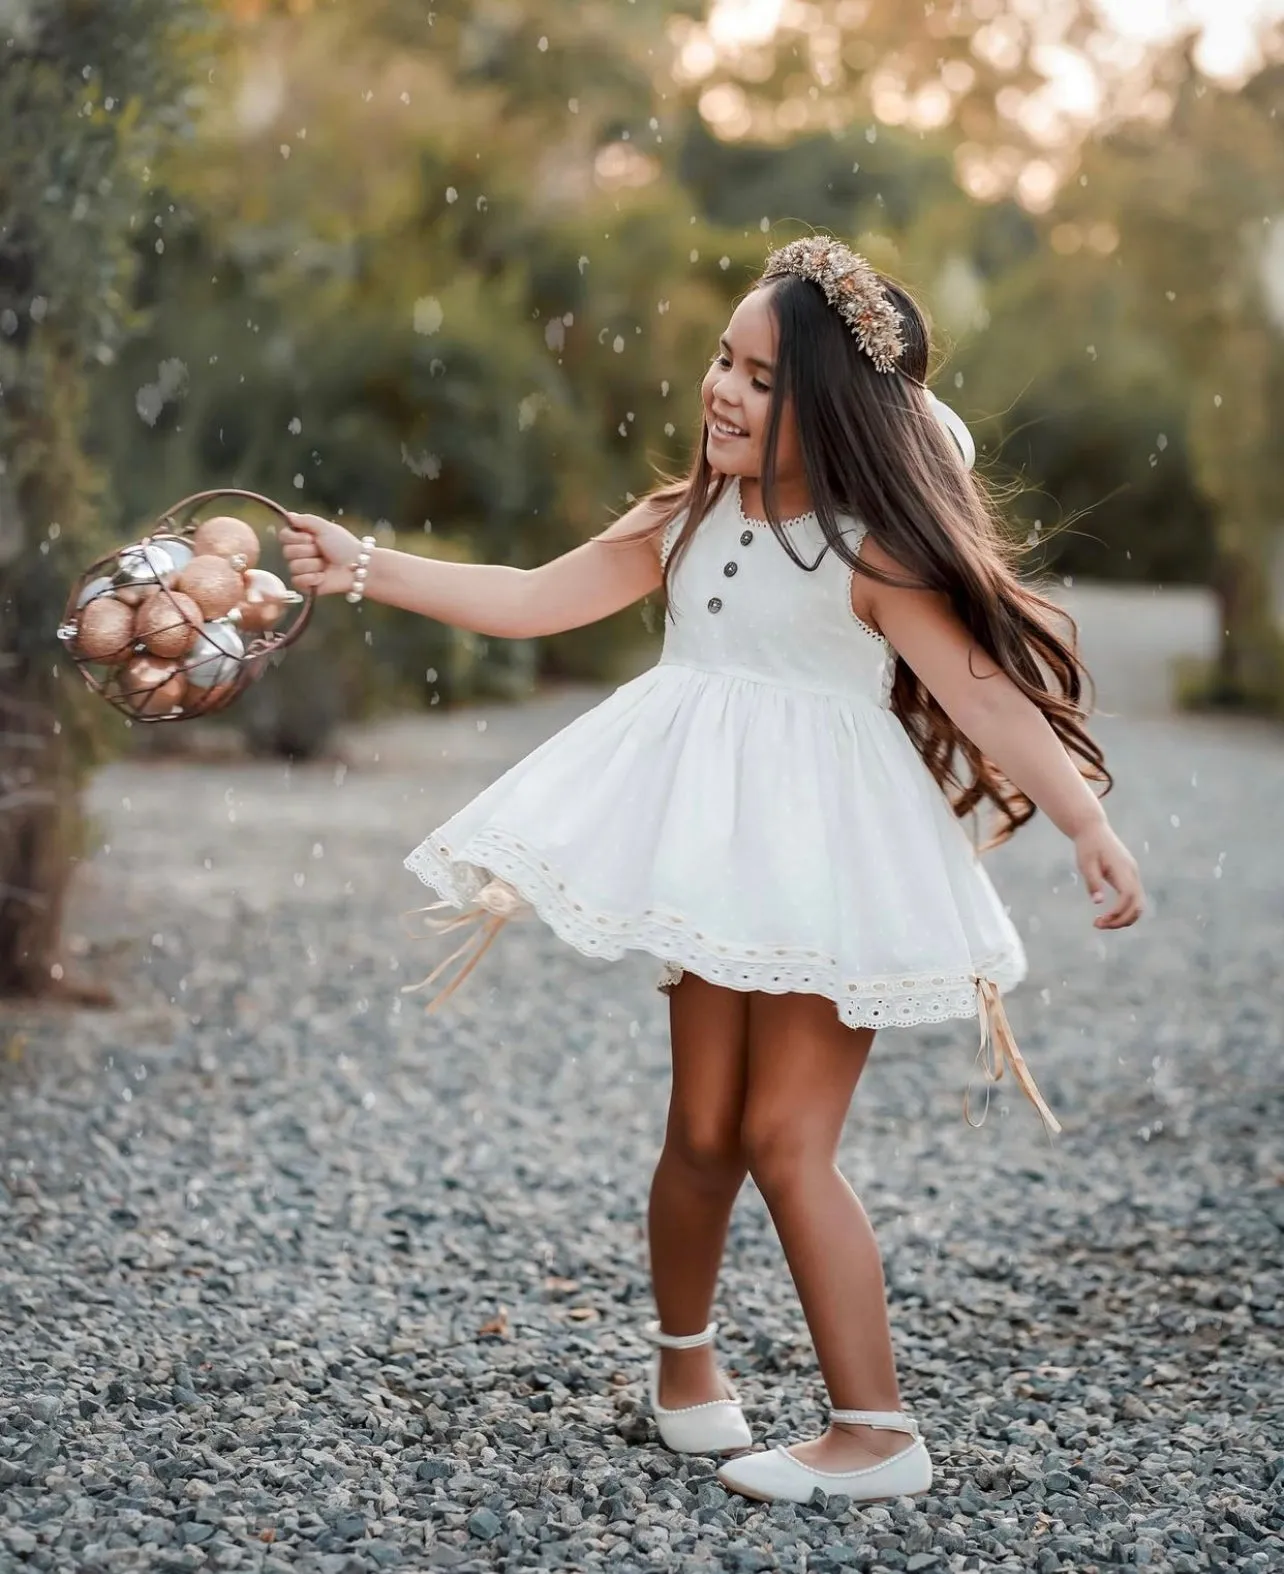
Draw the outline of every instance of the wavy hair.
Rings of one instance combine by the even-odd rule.
[[[931,413],[924,389],[930,350],[929,325],[915,301],[899,283],[878,275],[900,318],[903,347],[897,371],[880,374],[816,284],[793,275],[756,284],[768,290],[779,333],[761,482],[765,510],[776,538],[801,571],[819,567],[801,559],[777,509],[776,450],[787,405],[792,407],[808,491],[827,546],[850,569],[886,584],[943,593],[974,641],[1042,713],[1085,777],[1108,791],[1113,783],[1101,749],[1085,728],[1091,684],[1079,655],[1077,629],[1065,611],[1021,581],[1016,570],[1021,554],[1004,526],[1001,510],[985,480],[962,466],[952,440]],[[987,845],[999,844],[1035,815],[1035,806],[956,725],[905,662],[897,660],[891,705],[960,819],[989,804],[997,813],[997,826]],[[704,419],[690,474],[663,484],[650,495],[660,514],[659,535],[682,513],[687,516],[665,565],[665,589],[700,523],[722,494],[728,479],[712,470],[706,457],[707,427]],[[843,536],[842,516],[859,519],[904,573],[892,576],[866,563]]]

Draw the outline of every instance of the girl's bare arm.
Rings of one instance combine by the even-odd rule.
[[[1041,712],[974,642],[943,595],[925,590],[898,588],[853,575],[853,605],[859,616],[877,627],[956,724],[1061,831],[1075,842],[1079,864],[1094,900],[1101,900],[1101,880],[1117,889],[1120,899],[1113,910],[1098,920],[1100,927],[1123,927],[1140,917],[1143,901],[1136,863],[1111,829],[1102,805]],[[905,571],[875,543],[868,540],[861,551],[870,565],[901,576]]]
[[[662,580],[658,538],[626,539],[659,523],[661,515],[655,503],[645,499],[590,541],[537,568],[527,570],[498,565],[452,563],[379,547],[372,553],[365,586],[365,597],[484,635],[513,639],[550,635],[596,622],[655,592]],[[352,582],[351,567],[360,546],[345,527],[313,515],[291,515],[291,529],[282,533],[284,550],[295,586],[322,594],[346,592]]]

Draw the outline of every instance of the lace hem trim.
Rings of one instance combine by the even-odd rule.
[[[520,840],[491,829],[469,839],[464,857],[435,836],[427,839],[406,858],[404,866],[451,904],[466,908],[493,876],[510,883],[560,939],[585,955],[615,960],[631,949],[646,952],[665,964],[659,987],[672,987],[686,968],[716,985],[768,993],[819,993],[835,1001],[840,1018],[849,1026],[875,1028],[919,1025],[976,1017],[978,979],[988,979],[1005,992],[1024,977],[1025,963],[1019,947],[978,961],[971,970],[856,979],[847,977],[839,960],[815,951],[793,947],[746,948],[727,945],[697,930],[680,914],[652,910],[624,919],[589,909],[572,894],[555,869]]]

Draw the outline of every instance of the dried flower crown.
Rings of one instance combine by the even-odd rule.
[[[769,254],[763,274],[764,279],[793,275],[816,283],[880,373],[895,372],[903,347],[899,315],[869,262],[839,241],[822,235],[799,239]]]

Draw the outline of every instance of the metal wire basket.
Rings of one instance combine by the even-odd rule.
[[[242,489],[217,489],[192,495],[164,512],[147,535],[96,560],[73,585],[57,635],[91,689],[132,720],[147,723],[184,720],[217,712],[231,703],[299,638],[311,617],[315,597],[294,591],[282,575],[260,565],[265,544],[272,554],[279,528],[288,523],[288,511],[270,499]]]

